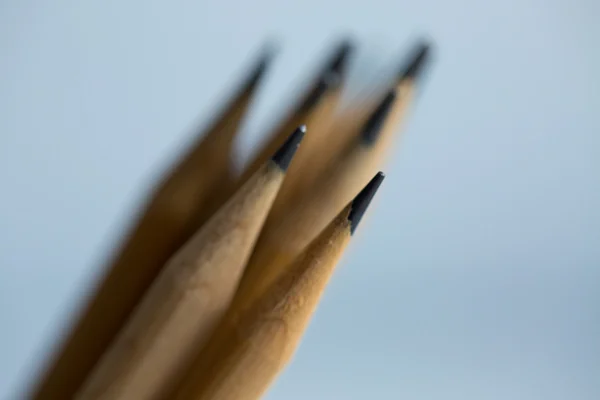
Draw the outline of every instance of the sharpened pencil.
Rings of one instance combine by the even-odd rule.
[[[289,210],[294,210],[282,216],[272,223],[264,227],[240,284],[233,307],[242,307],[258,296],[281,274],[283,270],[316,236],[352,197],[373,175],[380,167],[395,135],[400,110],[397,108],[396,90],[392,89],[382,100],[362,129],[362,133],[324,174],[321,180],[312,188],[289,205]]]
[[[270,61],[271,56],[268,52],[261,59],[249,78],[227,108],[205,134],[191,147],[191,151],[167,174],[151,195],[135,224],[97,287],[45,371],[31,397],[35,400],[71,399],[74,394],[125,322],[127,318],[168,259],[189,237],[206,218],[212,195],[220,191],[228,176],[231,149],[234,137]]]
[[[383,180],[383,174],[378,173],[354,199],[348,206],[343,209],[323,231],[292,264],[287,267],[284,274],[254,303],[237,315],[228,315],[221,324],[220,336],[213,338],[214,343],[219,345],[215,358],[198,358],[197,365],[193,366],[173,398],[179,400],[258,400],[274,379],[285,367],[292,357],[328,282],[344,251],[377,189]]]
[[[390,85],[396,87],[398,94],[398,107],[402,110],[401,114],[404,115],[406,111],[415,101],[415,95],[417,90],[430,63],[432,50],[431,46],[428,42],[421,40],[412,47],[402,64]],[[368,94],[363,94],[347,108],[338,113],[332,125],[332,130],[337,138],[337,142],[333,144],[344,148],[349,143],[357,136],[360,135],[360,131],[365,122],[374,108],[380,95],[373,96]],[[402,116],[400,123],[405,122]],[[329,148],[334,147],[330,143]]]
[[[239,179],[240,183],[244,182],[282,142],[290,129],[301,124],[305,124],[310,132],[304,140],[302,146],[290,167],[288,178],[282,187],[282,191],[286,188],[298,185],[302,180],[303,175],[313,168],[316,164],[307,165],[319,150],[321,144],[327,140],[326,134],[332,121],[340,99],[344,80],[347,72],[347,67],[352,50],[352,44],[348,41],[343,41],[338,47],[319,73],[313,85],[301,99],[299,103],[292,111],[278,126],[270,137],[257,152]]]
[[[289,165],[304,134],[305,128],[300,126],[288,139],[277,153],[256,172],[238,191],[169,261],[138,307],[120,335],[105,354],[76,398],[80,400],[124,400],[128,399],[145,400],[158,399],[186,367],[194,355],[204,343],[226,310],[237,287],[238,282],[256,239]]]
[[[426,71],[431,55],[431,48],[429,44],[425,42],[421,42],[414,46],[406,62],[400,70],[397,80],[396,87],[398,91],[398,95],[400,100],[398,106],[401,111],[399,118],[403,120],[407,110],[414,101],[415,93],[417,89],[419,81]]]

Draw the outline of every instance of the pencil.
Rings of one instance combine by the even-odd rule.
[[[214,338],[215,342],[222,343],[218,357],[209,361],[198,359],[199,368],[192,368],[173,398],[177,400],[252,400],[259,399],[274,379],[283,369],[292,357],[326,286],[338,262],[357,227],[369,203],[383,179],[383,174],[378,173],[354,199],[286,270],[284,274],[248,309],[223,321],[225,336]]]
[[[180,247],[206,217],[205,211],[212,194],[216,193],[227,178],[229,158],[234,136],[270,61],[271,56],[268,51],[261,59],[249,78],[226,109],[206,133],[158,185],[114,259],[108,267],[106,274],[78,318],[47,367],[30,398],[37,400],[71,399],[75,393],[159,272],[161,268],[174,251]]]
[[[431,46],[424,41],[415,45],[410,52],[406,62],[401,68],[398,75],[396,88],[400,99],[399,104],[399,108],[401,109],[400,118],[403,118],[405,113],[408,108],[414,101],[415,93],[420,79],[425,72],[431,57]]]
[[[290,168],[288,178],[281,188],[242,280],[240,290],[234,301],[236,305],[241,301],[249,301],[245,296],[249,291],[257,293],[274,278],[274,273],[284,266],[302,250],[351,197],[381,165],[398,127],[404,122],[407,110],[413,102],[417,85],[427,66],[430,58],[430,45],[423,41],[414,46],[398,73],[386,100],[379,104],[371,104],[371,100],[364,102],[361,108],[353,109],[352,115],[343,114],[344,123],[336,127],[327,135],[327,139],[318,155],[311,157],[310,163],[319,164],[318,174],[329,178],[310,182],[310,172],[317,169],[306,168],[308,177],[301,191],[293,192],[286,191],[288,183],[295,182],[294,168],[298,158],[294,162]],[[397,94],[391,108],[384,113],[382,108],[391,98],[393,90]],[[379,133],[372,125],[382,123],[383,118],[387,118],[383,132]],[[291,208],[296,210],[294,214],[284,212]],[[368,135],[372,135],[372,141],[367,140]],[[339,146],[344,146],[345,150],[339,151]],[[326,156],[326,152],[331,152],[331,156]],[[364,121],[359,125],[355,126],[359,121]]]
[[[304,126],[295,130],[282,147],[186,244],[168,263],[116,340],[103,357],[76,398],[81,400],[104,399],[129,399],[144,400],[158,398],[178,374],[185,369],[187,362],[202,345],[227,308],[237,286],[238,281],[262,225],[285,175],[286,170],[304,134]]]
[[[305,124],[310,130],[292,164],[284,186],[301,179],[303,174],[312,173],[307,169],[313,169],[312,165],[305,169],[308,159],[317,155],[320,144],[327,139],[323,132],[327,131],[339,102],[341,95],[341,89],[347,71],[347,67],[352,50],[352,44],[346,39],[339,45],[319,73],[313,85],[304,95],[292,111],[278,126],[268,139],[257,152],[240,177],[239,182],[243,183],[269,156],[283,141],[289,131],[300,124]],[[299,169],[303,173],[298,173]]]
[[[227,107],[226,112],[221,115],[214,124],[210,132],[220,132],[219,135],[208,135],[207,137],[219,139],[222,149],[215,147],[211,152],[207,151],[197,158],[199,164],[201,159],[204,164],[197,166],[209,171],[213,182],[211,188],[215,190],[210,191],[201,207],[197,206],[188,223],[187,237],[197,230],[232,194],[235,189],[236,175],[234,168],[234,141],[255,97],[262,80],[277,51],[273,44],[265,48],[254,70],[246,82],[239,96]],[[285,134],[288,134],[299,125],[290,128]]]
[[[414,102],[417,89],[430,62],[432,50],[431,45],[423,39],[414,45],[405,58],[389,86],[395,86],[398,92],[398,107],[402,110],[400,114],[404,115],[406,111]],[[371,111],[376,105],[377,99],[380,95],[373,96],[370,92],[361,95],[359,100],[354,101],[350,106],[339,113],[332,124],[332,131],[338,139],[338,146],[344,147],[357,136],[360,135],[360,129],[368,118]],[[400,118],[402,124],[404,118]]]
[[[234,307],[240,307],[256,298],[275,280],[282,271],[315,237],[373,175],[380,167],[395,133],[400,110],[397,108],[396,90],[392,89],[383,99],[363,127],[361,135],[353,142],[339,158],[336,163],[323,174],[323,178],[310,190],[289,205],[291,212],[283,215],[271,224],[264,227],[244,274],[234,301]]]
[[[330,160],[336,156],[337,143],[339,139],[339,135],[331,130],[335,115],[338,109],[343,90],[343,84],[347,74],[353,50],[353,44],[347,40],[340,44],[334,55],[322,73],[323,77],[334,82],[328,96],[322,100],[323,104],[319,110],[319,114],[306,122],[311,130],[311,134],[307,138],[290,167],[287,178],[279,192],[268,219],[277,219],[282,213],[286,213],[290,200],[307,190],[319,176]]]

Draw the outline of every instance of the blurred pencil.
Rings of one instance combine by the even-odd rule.
[[[288,166],[304,134],[304,126],[297,129],[271,159],[262,166],[242,187],[186,244],[167,264],[138,307],[120,335],[102,358],[77,398],[81,400],[124,400],[129,399],[144,400],[157,399],[187,366],[194,354],[204,342],[226,310],[235,291],[238,282],[256,239],[286,172]]]
[[[323,175],[322,179],[310,190],[289,204],[289,212],[270,224],[264,227],[244,274],[234,301],[234,307],[242,307],[258,296],[281,274],[283,270],[319,233],[325,226],[364,185],[380,167],[396,131],[399,114],[396,98],[396,90],[392,89],[380,103],[364,126],[361,134]]]
[[[399,99],[398,104],[402,114],[414,103],[416,91],[423,76],[430,62],[432,50],[430,44],[425,41],[420,41],[414,45],[409,52],[390,85],[396,87]],[[332,129],[338,139],[339,146],[344,147],[357,136],[360,135],[360,129],[368,118],[370,113],[374,108],[380,95],[373,95],[371,93],[361,95],[360,98],[350,104],[350,106],[343,110],[336,116]]]
[[[249,78],[216,121],[174,168],[164,178],[150,198],[113,262],[107,269],[106,275],[93,294],[47,368],[31,398],[38,400],[51,400],[71,398],[114,337],[167,260],[207,217],[212,196],[219,192],[228,179],[230,155],[234,137],[270,61],[271,53],[265,53]]]
[[[400,101],[398,106],[399,110],[399,123],[403,120],[407,110],[414,101],[419,82],[428,67],[431,56],[431,47],[427,42],[422,42],[415,45],[407,58],[407,60],[400,70],[397,79],[396,87]]]
[[[416,44],[410,52],[406,62],[400,70],[397,78],[398,84],[407,89],[401,95],[408,95],[407,90],[414,91],[418,82],[429,62],[431,55],[431,47],[427,42],[423,41]]]
[[[345,41],[338,48],[332,59],[322,73],[322,78],[333,81],[330,92],[322,101],[322,105],[319,109],[319,114],[307,120],[306,123],[311,130],[306,142],[306,146],[301,149],[290,167],[288,178],[284,183],[276,199],[271,213],[268,218],[278,218],[282,213],[286,213],[289,201],[301,193],[305,192],[317,179],[330,160],[337,155],[336,150],[339,137],[336,132],[331,132],[331,128],[340,103],[343,92],[343,84],[347,75],[353,47],[349,41]]]
[[[352,50],[352,44],[348,41],[343,41],[338,46],[333,54],[319,73],[314,83],[301,99],[299,103],[292,111],[278,126],[274,132],[258,151],[238,181],[243,183],[269,156],[282,143],[290,129],[301,124],[305,124],[310,132],[303,141],[303,145],[294,159],[276,202],[280,202],[279,197],[289,192],[294,188],[299,188],[304,181],[315,175],[313,171],[319,167],[319,157],[321,153],[322,144],[328,140],[325,134],[333,120],[334,113],[338,105]],[[278,212],[275,204],[273,212]]]
[[[198,358],[173,398],[179,400],[254,400],[260,398],[273,380],[283,369],[292,357],[332,273],[374,194],[383,179],[383,174],[378,173],[354,199],[286,270],[284,274],[250,307],[237,315],[232,315],[222,321],[222,336],[215,336],[209,345],[216,357]],[[220,343],[219,347],[212,346],[213,342]]]

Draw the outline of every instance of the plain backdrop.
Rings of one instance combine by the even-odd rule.
[[[358,88],[397,66],[415,39],[426,36],[435,43],[435,60],[387,167],[387,179],[329,287],[294,360],[269,392],[268,399],[598,399],[600,394],[600,5],[595,0],[415,1],[370,0],[239,1],[52,1],[0,0],[0,398],[17,399],[66,327],[155,176],[170,162],[231,93],[266,41],[276,40],[280,50],[238,144],[241,163],[285,109],[337,39],[349,33],[361,47],[351,76]]]

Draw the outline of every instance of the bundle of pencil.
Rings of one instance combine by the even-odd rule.
[[[260,398],[291,359],[336,265],[385,175],[379,170],[409,106],[414,102],[416,88],[429,59],[429,45],[418,44],[387,91],[374,101],[359,99],[343,110],[340,105],[354,46],[347,40],[338,46],[294,109],[275,128],[243,172],[236,175],[232,166],[235,160],[234,143],[241,125],[273,58],[270,51],[262,55],[249,77],[222,112],[155,187],[93,293],[28,397],[32,399],[124,400],[195,399],[251,400]]]

